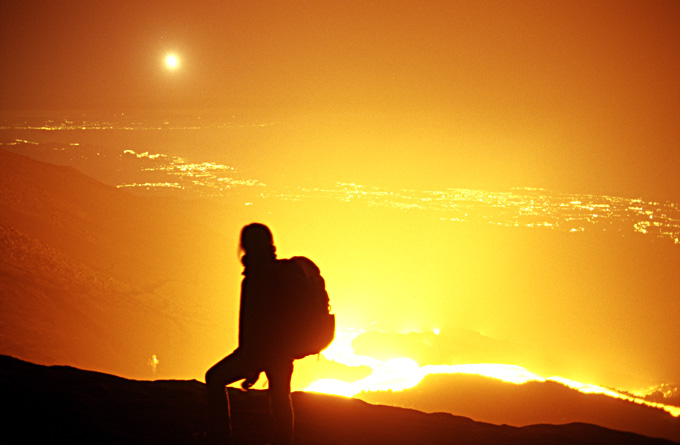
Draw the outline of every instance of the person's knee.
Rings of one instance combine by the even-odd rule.
[[[216,382],[215,375],[216,374],[214,368],[211,368],[206,372],[205,377],[205,381],[207,386],[209,387],[214,386]]]

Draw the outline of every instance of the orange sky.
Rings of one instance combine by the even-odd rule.
[[[573,118],[587,120],[603,113],[631,119],[635,108],[646,105],[657,120],[664,109],[675,106],[678,36],[676,27],[679,11],[675,2],[572,1],[558,4],[538,1],[476,2],[272,2],[202,2],[201,7],[180,1],[91,3],[74,1],[61,5],[42,1],[17,4],[2,3],[3,104],[25,108],[43,104],[59,107],[196,105],[295,106],[311,109],[341,106],[403,107],[461,109],[462,114],[516,111],[571,113]],[[185,62],[184,74],[163,79],[162,52],[175,50]]]
[[[272,132],[270,150],[290,152],[305,163],[310,183],[330,175],[381,185],[490,187],[535,186],[676,200],[680,192],[678,142],[680,138],[680,30],[680,8],[675,1],[545,1],[263,2],[202,2],[200,7],[185,1],[132,2],[3,2],[0,8],[0,104],[1,108],[111,109],[220,107],[272,116],[275,121],[305,115],[309,118],[293,121],[305,129],[289,128]],[[180,69],[170,70],[162,63],[168,51],[176,53],[182,61]]]

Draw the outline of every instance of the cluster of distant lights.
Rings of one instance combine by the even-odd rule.
[[[680,205],[668,202],[663,203],[603,195],[558,193],[536,188],[519,188],[504,192],[499,192],[454,188],[438,191],[425,191],[403,190],[395,192],[373,187],[351,184],[338,184],[338,188],[324,191],[346,201],[364,202],[368,205],[408,210],[429,210],[439,212],[442,220],[457,222],[479,222],[508,227],[543,227],[572,232],[583,232],[590,229],[610,230],[624,232],[631,229],[635,232],[670,239],[676,244],[680,244]]]
[[[179,163],[175,162],[144,169],[150,172],[164,172],[169,175],[183,178],[185,186],[175,181],[151,185],[147,182],[120,185],[127,188],[190,190],[204,196],[231,196],[238,192],[234,187],[261,187],[260,198],[296,201],[312,198],[323,198],[378,207],[392,208],[407,211],[432,211],[442,220],[461,223],[480,223],[508,227],[546,228],[569,232],[584,232],[588,230],[600,230],[622,232],[633,232],[669,239],[676,245],[680,245],[680,206],[673,203],[662,203],[600,195],[556,193],[541,189],[529,188],[516,189],[506,192],[494,192],[459,188],[440,191],[390,190],[349,183],[339,183],[333,188],[281,188],[277,190],[258,181],[233,178],[234,168],[212,163]]]
[[[221,196],[233,187],[244,187],[265,186],[260,182],[255,180],[241,179],[234,177],[237,173],[233,167],[212,162],[190,163],[180,157],[169,157],[163,154],[151,154],[147,152],[139,153],[129,149],[123,151],[123,156],[134,157],[141,160],[154,161],[151,166],[142,167],[140,171],[144,173],[159,174],[164,177],[172,177],[175,181],[157,181],[133,182],[116,185],[118,188],[148,191],[159,191],[178,190],[188,192],[193,191],[202,196]]]
[[[81,112],[73,116],[61,118],[39,119],[3,118],[0,122],[0,130],[62,131],[136,131],[193,130],[265,127],[279,124],[277,122],[244,122],[242,117],[234,115],[207,115],[183,116],[179,118],[150,120],[147,116],[141,117],[135,113],[109,113]]]
[[[662,203],[602,195],[557,193],[535,188],[520,188],[505,192],[492,192],[480,190],[454,188],[440,191],[390,190],[350,183],[339,183],[333,188],[274,188],[258,181],[232,178],[236,171],[231,167],[214,163],[187,163],[182,159],[176,158],[170,162],[143,169],[149,172],[163,172],[176,178],[181,176],[184,185],[176,181],[121,184],[120,188],[141,188],[145,190],[178,189],[193,192],[203,196],[228,197],[238,193],[235,187],[261,187],[260,198],[296,201],[312,198],[323,198],[378,207],[392,208],[407,211],[433,211],[444,221],[488,224],[509,227],[547,228],[570,232],[584,232],[588,230],[610,230],[624,233],[630,231],[669,239],[680,246],[680,206],[673,203]],[[152,158],[159,155],[141,154],[125,151],[139,157]]]
[[[443,221],[463,223],[481,223],[506,227],[546,228],[569,232],[584,232],[588,230],[600,230],[624,233],[634,232],[671,240],[675,245],[680,245],[680,206],[673,203],[663,203],[601,195],[556,193],[541,189],[516,189],[506,192],[493,192],[460,188],[437,191],[400,190],[396,191],[347,183],[339,183],[333,188],[274,188],[257,181],[232,178],[235,170],[230,167],[212,163],[169,164],[145,169],[150,172],[164,172],[169,175],[183,178],[185,186],[173,180],[151,186],[146,182],[136,184],[124,184],[119,187],[135,187],[147,190],[172,188],[192,191],[203,196],[228,197],[238,193],[233,187],[261,187],[260,198],[298,201],[313,198],[332,199],[351,203],[409,211],[432,211]]]
[[[438,215],[441,220],[462,223],[480,223],[508,227],[546,228],[569,232],[584,232],[588,230],[602,230],[619,232],[624,234],[630,231],[668,239],[680,246],[680,206],[669,202],[663,203],[603,195],[558,193],[536,188],[519,188],[504,192],[493,192],[482,190],[455,188],[438,191],[392,190],[349,183],[337,183],[335,188],[317,189],[300,189],[278,193],[271,193],[266,196],[298,201],[311,197],[331,198],[351,203],[360,203],[369,206],[391,208],[406,211],[431,211]]]
[[[168,120],[163,121],[152,125],[144,122],[140,122],[133,118],[122,124],[120,122],[95,120],[84,118],[82,119],[73,119],[51,120],[39,123],[33,123],[24,121],[11,123],[0,124],[0,130],[25,130],[48,131],[71,131],[75,130],[92,131],[121,130],[127,131],[138,130],[158,131],[163,130],[198,130],[206,128],[220,128],[241,127],[244,125],[239,125],[228,122],[213,122],[207,125],[203,125],[199,122],[183,123],[174,123]],[[121,113],[115,118],[125,118],[125,114]],[[200,122],[200,116],[195,119]]]
[[[137,180],[118,184],[118,188],[147,193],[183,193],[203,197],[220,197],[244,199],[246,205],[256,205],[269,199],[296,201],[308,199],[328,199],[352,204],[395,209],[405,211],[429,211],[441,220],[456,223],[484,224],[505,227],[546,228],[565,232],[606,231],[624,234],[637,233],[669,240],[680,246],[680,205],[670,202],[663,203],[603,195],[559,193],[537,188],[520,188],[499,192],[458,188],[439,190],[394,190],[351,183],[337,183],[334,187],[322,188],[287,187],[267,185],[257,180],[240,177],[234,167],[212,162],[189,162],[183,158],[145,152],[141,153],[125,149],[118,158],[134,158],[141,163]],[[5,145],[34,145],[30,141],[18,139]],[[63,149],[79,149],[76,145]]]
[[[126,182],[116,185],[117,188],[125,189],[147,193],[181,192],[202,197],[229,196],[237,188],[260,188],[266,185],[255,179],[239,178],[236,169],[230,166],[213,162],[192,163],[180,157],[157,153],[139,152],[130,149],[126,149],[106,161],[111,163],[111,168],[118,168],[114,163],[132,159],[139,163],[136,176],[143,180]],[[72,143],[61,145],[50,145],[49,150],[63,152],[80,153],[79,158],[98,157],[103,156],[99,151],[89,153],[86,148],[77,143]],[[36,148],[42,144],[24,139],[15,139],[8,142],[1,142],[0,146],[15,147],[30,146]]]

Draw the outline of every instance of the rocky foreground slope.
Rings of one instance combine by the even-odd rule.
[[[197,381],[144,381],[128,380],[111,375],[68,367],[36,365],[7,356],[0,356],[0,388],[4,410],[2,431],[5,437],[17,438],[12,443],[205,443],[206,417],[205,385]],[[606,429],[590,424],[536,425],[521,428],[477,422],[470,419],[442,413],[428,414],[413,410],[370,404],[358,400],[301,392],[293,393],[296,429],[296,443],[305,444],[591,444],[670,444],[674,442]],[[244,444],[266,443],[269,437],[266,391],[241,392],[230,388],[235,436]]]

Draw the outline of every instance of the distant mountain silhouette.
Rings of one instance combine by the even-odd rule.
[[[204,215],[193,215],[185,202],[174,206],[166,201],[135,196],[86,176],[72,167],[51,165],[0,149],[0,205],[3,211],[0,215],[0,224],[17,230],[39,240],[73,259],[94,269],[106,271],[114,277],[143,285],[158,279],[185,273],[185,268],[198,269],[190,255],[197,243],[213,240],[216,234],[200,223]]]
[[[680,418],[675,418],[663,410],[599,394],[585,394],[553,381],[542,382],[534,381],[519,385],[477,375],[459,374],[433,374],[425,377],[417,387],[395,392],[387,391],[358,393],[357,398],[373,403],[401,406],[430,412],[443,411],[465,416],[481,421],[519,426],[541,423],[559,423],[586,422],[621,430],[680,441]],[[355,338],[352,345],[358,355],[369,355],[374,351],[380,351],[375,355],[377,359],[387,360],[399,357],[409,357],[420,363],[432,363],[444,356],[446,363],[484,363],[487,359],[494,363],[513,363],[513,357],[521,357],[520,363],[532,363],[532,357],[527,353],[523,355],[513,351],[513,345],[481,336],[482,335],[462,330],[437,335],[431,332],[406,334],[371,332],[365,333]],[[647,400],[679,407],[677,397],[665,397],[660,393]],[[672,394],[673,385],[666,385],[666,389]]]
[[[80,443],[205,443],[206,417],[205,386],[198,381],[140,381],[128,380],[111,375],[60,366],[45,367],[0,355],[0,389],[5,410],[3,421],[3,436],[14,438],[15,443],[57,442]],[[519,428],[478,422],[444,413],[426,414],[415,410],[375,405],[352,399],[298,392],[293,395],[296,418],[296,443],[307,444],[495,444],[672,444],[672,442],[580,423],[564,425],[536,425]],[[265,443],[268,435],[267,398],[263,391],[242,392],[230,388],[235,435],[244,443]]]
[[[397,392],[366,392],[358,394],[357,398],[373,403],[379,403],[423,410],[429,412],[450,412],[469,417],[479,421],[521,426],[539,423],[561,424],[579,422],[591,423],[613,429],[680,441],[680,420],[661,410],[598,394],[585,394],[555,382],[530,382],[518,385],[476,375],[451,375],[441,374],[428,376],[416,387]]]

